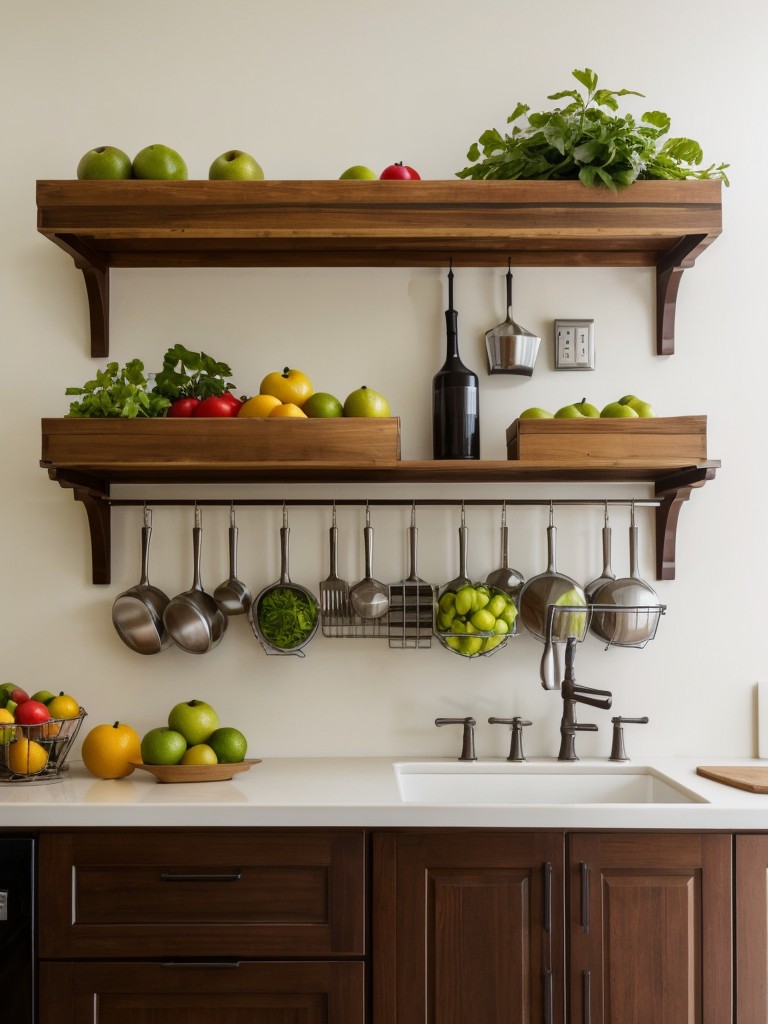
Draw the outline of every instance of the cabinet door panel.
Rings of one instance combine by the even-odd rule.
[[[723,1024],[731,1020],[731,870],[730,837],[724,836],[651,834],[570,837],[570,1011],[573,1024]]]
[[[736,972],[736,1018],[739,1024],[765,1024],[768,1019],[768,835],[736,835]]]
[[[338,963],[276,962],[217,964],[195,963],[177,964],[59,962],[40,965],[40,1024],[364,1024],[364,968],[361,962]]]
[[[362,831],[223,831],[129,830],[123,834],[91,832],[43,834],[40,845],[40,872],[46,909],[40,920],[40,953],[44,957],[324,956],[364,954],[364,837]]]
[[[562,1021],[563,902],[562,889],[563,839],[560,835],[431,833],[376,837],[375,864],[383,869],[375,877],[390,887],[388,900],[379,886],[374,901],[374,1024],[510,1024],[537,1024],[546,1019]]]

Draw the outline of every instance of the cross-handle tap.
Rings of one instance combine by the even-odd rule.
[[[578,761],[575,751],[575,733],[582,731],[597,731],[597,725],[590,723],[580,723],[576,722],[575,705],[579,703],[606,710],[610,709],[612,702],[612,695],[610,691],[581,686],[576,683],[574,669],[576,637],[569,637],[566,644],[566,654],[565,658],[566,668],[561,690],[563,702],[563,714],[560,727],[561,741],[558,761]]]
[[[477,760],[475,752],[474,735],[474,728],[476,724],[476,720],[472,717],[467,717],[463,718],[439,718],[435,719],[435,725],[439,727],[451,724],[463,724],[462,752],[458,760],[463,761],[473,761]]]
[[[524,720],[521,716],[516,716],[510,719],[506,718],[491,717],[487,720],[491,724],[506,724],[512,726],[511,735],[511,744],[510,753],[507,758],[508,761],[517,762],[524,762],[526,759],[523,753],[522,744],[522,729],[533,724],[530,720]]]

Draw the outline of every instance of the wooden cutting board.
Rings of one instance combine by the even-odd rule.
[[[700,766],[696,768],[698,774],[709,779],[753,793],[768,793],[768,766],[744,766],[740,767],[726,766]]]

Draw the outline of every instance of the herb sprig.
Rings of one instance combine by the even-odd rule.
[[[110,362],[104,371],[97,371],[94,379],[86,382],[82,387],[67,387],[64,394],[82,396],[79,401],[72,401],[67,415],[71,417],[122,417],[126,418],[163,416],[170,403],[167,397],[147,390],[147,379],[144,374],[144,363],[138,359],[132,359],[120,370],[118,362]]]
[[[155,375],[155,391],[172,401],[184,397],[197,397],[202,399],[222,394],[226,391],[234,389],[234,385],[226,382],[225,378],[231,376],[232,372],[227,363],[219,362],[203,352],[192,352],[179,343],[168,349],[164,357],[162,370]]]
[[[552,100],[571,100],[564,107],[532,114],[529,105],[519,102],[507,120],[508,125],[527,115],[527,124],[515,124],[508,135],[489,128],[469,150],[466,157],[472,163],[457,173],[457,177],[475,179],[510,179],[579,180],[587,186],[602,185],[615,191],[641,179],[721,179],[728,186],[727,163],[700,168],[704,153],[699,144],[689,138],[673,137],[660,141],[670,131],[671,123],[668,114],[655,110],[645,112],[638,123],[630,114],[605,113],[618,111],[618,97],[644,95],[635,91],[598,89],[598,74],[588,68],[571,72],[584,91],[568,89],[547,96]]]

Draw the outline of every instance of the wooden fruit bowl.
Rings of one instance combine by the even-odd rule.
[[[236,774],[249,770],[252,765],[260,763],[261,759],[247,759],[242,762],[236,763],[223,763],[212,765],[155,765],[133,762],[134,767],[148,772],[156,777],[157,781],[161,783],[190,783],[231,780]]]

